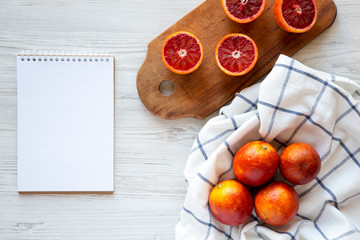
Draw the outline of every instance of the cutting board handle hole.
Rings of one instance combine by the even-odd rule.
[[[162,81],[159,85],[158,89],[161,94],[165,96],[167,96],[171,95],[174,91],[174,85],[172,81],[168,80],[163,80],[165,81]]]

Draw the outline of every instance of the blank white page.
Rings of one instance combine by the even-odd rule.
[[[109,56],[17,56],[18,137],[18,192],[114,192],[114,58]]]

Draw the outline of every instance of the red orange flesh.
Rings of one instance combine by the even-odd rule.
[[[246,35],[237,33],[233,33],[226,36],[219,42],[216,48],[215,55],[217,64],[221,70],[225,73],[229,75],[236,76],[240,76],[245,74],[249,72],[255,65],[257,61],[258,57],[258,51],[257,47],[255,43],[251,38]]]
[[[162,46],[161,53],[162,59],[166,67],[173,72],[179,74],[188,74],[196,70],[200,65],[203,59],[203,49],[200,40],[194,35],[188,32],[180,31],[181,32],[176,32],[167,37]]]
[[[309,30],[313,27],[316,22],[318,13],[318,9],[316,0],[276,0],[274,7],[274,18],[277,24],[284,30],[290,32],[297,33],[301,33],[305,32]]]
[[[247,23],[252,21],[259,17],[263,11],[265,6],[265,0],[222,0],[222,5],[223,9],[228,17],[234,21],[240,23]]]

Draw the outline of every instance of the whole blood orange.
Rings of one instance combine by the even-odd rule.
[[[318,153],[311,145],[304,143],[295,143],[286,147],[282,152],[280,156],[280,171],[284,178],[290,182],[294,184],[300,185],[308,183],[314,179],[318,174],[321,168],[321,162],[320,157]]]
[[[237,76],[243,75],[249,72],[255,65],[257,61],[258,57],[258,50],[256,45],[254,41],[248,36],[243,34],[234,33],[226,36],[219,42],[216,48],[215,55],[217,64],[222,71],[228,75]]]
[[[265,0],[222,0],[222,6],[227,16],[234,21],[240,23],[247,23],[252,21],[259,17],[263,11],[265,6]]]
[[[209,203],[210,209],[214,217],[219,221],[224,224],[232,226],[241,224],[246,221],[251,214],[253,207],[253,200],[251,195],[247,188],[236,180],[226,180],[216,185],[212,190],[209,197]]]
[[[200,40],[194,35],[188,32],[180,31],[181,32],[176,32],[167,37],[162,46],[161,53],[162,59],[166,67],[173,72],[179,74],[187,74],[192,72],[196,70],[200,65],[203,59],[203,49]]]
[[[294,218],[298,211],[299,207],[299,199],[298,195],[294,189],[290,186],[285,183],[281,182],[273,182],[268,185],[260,189],[255,196],[254,204],[256,213],[259,218],[266,223],[273,226],[279,226],[284,225],[288,223]]]
[[[277,24],[284,30],[290,32],[298,33],[302,33],[307,31],[311,29],[317,20],[318,10],[317,4],[316,0],[276,0],[274,7],[274,18]]]
[[[275,174],[278,168],[279,160],[279,156],[276,150],[268,143],[261,141],[254,141],[246,144],[238,150],[234,157],[233,164],[233,170],[236,177],[239,181],[247,185],[252,186],[260,186],[264,184],[270,180]]]

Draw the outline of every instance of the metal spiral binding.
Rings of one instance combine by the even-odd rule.
[[[114,56],[106,52],[92,52],[86,51],[88,52],[82,51],[83,52],[76,51],[72,51],[50,50],[38,50],[24,50],[17,56],[21,56],[21,61],[25,61],[50,62],[109,62]]]

